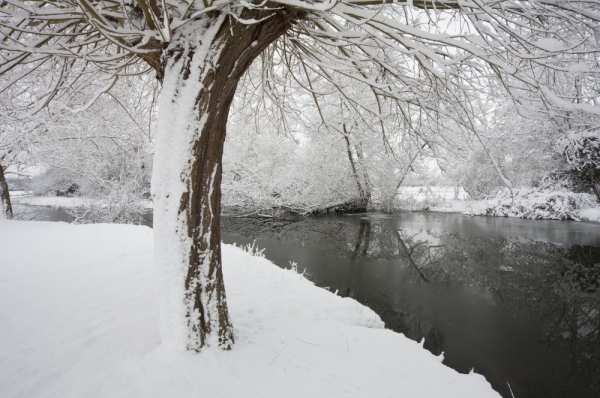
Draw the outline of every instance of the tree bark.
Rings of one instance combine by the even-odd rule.
[[[352,146],[350,142],[348,132],[344,123],[343,128],[345,142],[346,140],[347,153],[352,170],[353,176],[357,185],[359,193],[359,200],[355,203],[353,211],[367,211],[371,196],[371,190],[370,185],[362,164],[362,157],[359,151],[357,149],[357,155],[359,158],[359,162],[358,166],[362,168],[359,170],[355,161],[353,153]]]
[[[229,110],[239,79],[258,55],[289,28],[290,11],[257,11],[239,17],[263,22],[246,25],[223,15],[216,15],[193,26],[187,26],[165,51],[164,82],[161,97],[153,179],[152,184],[155,203],[155,259],[162,273],[161,287],[161,334],[165,342],[175,348],[198,351],[205,346],[217,346],[229,350],[235,339],[228,312],[221,263],[220,215],[221,207],[222,156]]]
[[[4,169],[0,163],[0,219],[13,219],[13,212],[10,197],[8,184],[5,178]]]
[[[593,181],[591,185],[592,186],[592,190],[597,198],[597,199],[600,203],[600,182],[596,181]]]

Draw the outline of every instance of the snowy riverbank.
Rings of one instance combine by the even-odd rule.
[[[445,212],[459,213],[467,215],[523,218],[530,219],[571,220],[581,221],[600,222],[600,205],[594,195],[583,193],[574,193],[567,190],[543,190],[527,187],[515,189],[512,196],[508,191],[500,191],[486,199],[472,200],[463,189],[457,190],[450,187],[435,186],[433,187],[402,187],[399,192],[399,210]]]
[[[90,206],[93,202],[89,199],[81,197],[67,197],[45,196],[34,196],[30,195],[24,196],[16,197],[15,203],[30,206],[38,206],[55,208],[68,209],[86,206]],[[11,197],[13,196],[13,192],[11,192]]]
[[[13,195],[13,191],[11,191],[11,197],[15,196],[15,203],[30,206],[38,206],[65,209],[70,209],[82,207],[89,207],[93,205],[100,206],[109,206],[101,201],[83,197],[68,197],[46,196],[36,196],[23,194],[21,195]],[[148,200],[139,200],[139,207],[147,209],[152,209],[152,203]]]
[[[125,225],[73,225],[44,222],[0,221],[0,318],[0,397],[186,397],[198,395],[210,397],[392,397],[498,397],[482,376],[476,374],[462,375],[441,364],[441,360],[403,336],[384,329],[378,315],[349,298],[342,298],[316,287],[295,272],[282,270],[263,258],[254,257],[238,248],[224,245],[224,271],[231,314],[238,335],[233,351],[206,350],[200,354],[169,352],[162,347],[157,325],[158,313],[154,292],[153,233],[151,228]]]
[[[463,189],[456,191],[447,187],[408,187],[402,189],[400,194],[401,204],[398,210],[445,212],[482,216],[504,216],[522,218],[551,219],[557,219],[556,213],[546,211],[547,205],[539,197],[523,200],[515,211],[510,211],[512,206],[507,206],[501,199],[495,198],[480,200],[471,200]],[[23,191],[11,191],[11,196],[15,195],[14,204],[25,205],[34,208],[35,206],[62,209],[88,208],[95,205],[101,208],[109,206],[100,202],[84,197],[68,197],[32,196]],[[587,195],[585,207],[581,208],[566,206],[562,217],[558,219],[570,219],[600,223],[600,205],[594,199],[592,195]],[[146,210],[152,210],[152,201],[146,200],[138,204],[139,209]],[[503,201],[509,203],[508,199]],[[460,199],[452,199],[456,197]]]
[[[429,207],[427,209],[434,212],[458,213],[467,215],[486,216],[493,216],[488,214],[487,214],[490,208],[497,206],[497,200],[468,200],[448,200]],[[598,207],[590,207],[576,210],[575,213],[576,220],[600,223],[600,206]],[[522,218],[531,218],[529,217],[521,217],[517,211],[512,214],[508,213],[509,214],[495,215],[500,216]],[[549,217],[540,217],[537,219],[553,219]]]

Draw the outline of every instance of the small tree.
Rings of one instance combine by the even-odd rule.
[[[563,140],[564,148],[562,152],[567,163],[567,172],[572,176],[573,182],[577,185],[580,190],[585,191],[592,190],[600,202],[600,135],[596,132],[588,132],[583,134],[578,134],[574,137],[568,140]]]

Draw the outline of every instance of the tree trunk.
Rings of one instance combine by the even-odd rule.
[[[217,15],[184,28],[165,51],[164,79],[160,105],[152,186],[154,201],[155,260],[162,274],[158,292],[161,300],[161,334],[165,343],[176,349],[199,350],[205,346],[217,346],[228,350],[233,343],[234,337],[227,306],[221,264],[220,228],[222,160],[228,114],[238,81],[255,58],[271,43],[286,31],[290,22],[290,12],[279,11],[257,11],[239,17],[263,22],[246,25],[223,15]]]
[[[4,169],[0,163],[0,219],[13,219],[13,212],[11,203],[10,198],[9,189],[4,173]]]
[[[355,161],[354,158],[352,146],[350,142],[348,133],[345,124],[343,125],[344,137],[346,142],[347,152],[352,171],[359,193],[359,199],[354,205],[353,211],[367,211],[371,196],[371,188],[363,166],[361,162],[358,165],[362,168],[359,170]],[[361,156],[359,156],[359,161],[361,161]]]
[[[600,202],[600,182],[593,182],[592,185],[593,192],[594,192],[596,196],[598,201]]]

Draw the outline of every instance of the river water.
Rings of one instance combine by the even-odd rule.
[[[445,364],[463,373],[473,370],[484,375],[496,390],[506,397],[538,397],[600,397],[600,224],[564,221],[540,221],[505,218],[477,217],[437,213],[396,213],[392,214],[366,214],[268,219],[222,217],[222,238],[225,243],[249,244],[255,241],[266,257],[280,267],[289,268],[292,261],[315,284],[343,296],[350,296],[377,312],[389,328],[417,341],[424,339],[424,347],[436,355],[443,353]],[[52,221],[69,221],[69,216],[61,210],[38,208],[36,214]]]
[[[437,355],[444,353],[444,363],[465,374],[471,370],[484,375],[496,390],[506,397],[511,397],[510,388],[516,397],[600,397],[600,226],[592,223],[493,218],[434,213],[398,213],[394,214],[370,214],[278,219],[248,219],[223,217],[222,238],[225,243],[249,244],[255,241],[266,257],[282,267],[290,268],[290,262],[296,262],[300,271],[305,269],[308,279],[343,296],[349,296],[370,307],[382,317],[387,327],[418,341],[425,338],[424,347]]]

